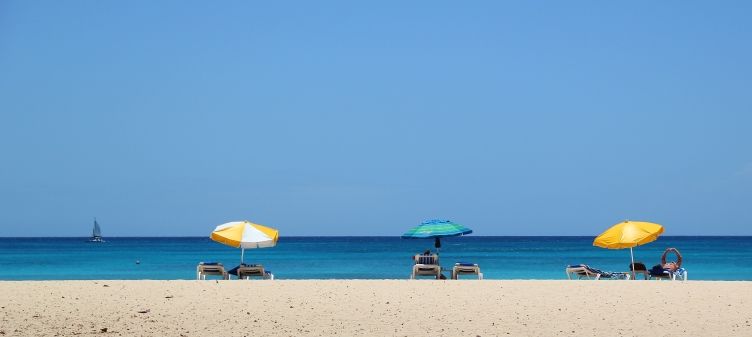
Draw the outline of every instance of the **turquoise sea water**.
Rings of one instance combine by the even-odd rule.
[[[0,238],[0,263],[3,267],[0,279],[7,280],[107,279],[194,279],[196,264],[201,261],[219,261],[229,268],[238,265],[240,250],[221,245],[203,237],[188,238],[105,238],[108,242],[99,244],[85,242],[85,238]],[[412,255],[433,246],[433,240],[407,240],[396,237],[282,237],[275,248],[246,250],[246,262],[263,264],[275,274],[278,279],[405,279],[410,275]],[[567,264],[586,263],[603,270],[626,271],[629,263],[629,250],[607,250],[591,246],[593,237],[493,237],[467,236],[443,239],[440,257],[442,266],[449,267],[458,261],[479,263],[486,279],[565,279],[564,268]],[[677,247],[682,253],[689,278],[697,280],[752,280],[752,237],[676,237],[664,236],[655,242],[635,248],[635,260],[644,262],[648,267],[658,263],[663,250],[668,247]]]

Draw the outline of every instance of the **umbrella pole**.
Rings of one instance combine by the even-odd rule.
[[[631,264],[631,271],[632,279],[635,280],[636,278],[634,262],[633,248],[631,247],[630,246]]]
[[[244,248],[241,248],[241,265],[244,261]]]

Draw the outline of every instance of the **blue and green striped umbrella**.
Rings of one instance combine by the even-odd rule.
[[[437,249],[441,247],[440,238],[445,237],[459,236],[472,233],[472,230],[464,226],[448,220],[429,220],[423,222],[418,226],[410,230],[402,235],[402,238],[409,239],[418,239],[435,238],[435,246]]]
[[[419,226],[413,228],[402,235],[402,238],[410,239],[415,238],[439,238],[444,237],[459,236],[472,233],[472,230],[464,226],[448,220],[430,220],[422,222]]]

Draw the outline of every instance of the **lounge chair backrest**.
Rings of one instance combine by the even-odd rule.
[[[647,270],[645,265],[643,263],[639,262],[635,262],[634,264],[630,263],[630,267],[629,269],[633,271],[645,271]]]
[[[438,255],[435,254],[431,255],[425,255],[419,254],[415,256],[416,265],[417,264],[437,265],[438,263]]]
[[[265,279],[273,279],[273,275],[268,271],[265,270],[263,266],[259,265],[254,265],[252,266],[245,266],[237,268],[237,275],[239,279],[241,279],[253,276],[259,276]]]
[[[220,263],[207,263],[209,264],[204,263],[200,263],[199,265],[199,269],[205,272],[223,272],[224,268],[222,264]]]
[[[218,275],[222,276],[224,280],[229,279],[224,267],[221,263],[205,263],[201,262],[197,267],[197,279],[205,279],[207,275]]]

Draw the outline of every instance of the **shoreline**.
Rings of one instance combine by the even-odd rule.
[[[228,280],[224,280],[217,278],[211,278],[216,276],[211,276],[205,280],[196,280],[195,278],[163,279],[53,279],[46,280],[30,279],[20,279],[16,280],[6,279],[0,279],[0,286],[4,283],[18,283],[75,282],[97,282],[101,283],[106,282],[207,282],[211,281],[228,282],[238,282],[244,280],[237,280],[233,274],[233,279]],[[378,282],[385,281],[389,282],[410,281],[416,281],[420,282],[425,281],[448,282],[470,282],[478,280],[469,276],[464,276],[459,280],[453,280],[448,278],[445,280],[435,280],[430,277],[421,276],[421,278],[415,280],[411,280],[406,278],[308,278],[304,279],[292,278],[275,278],[273,282],[372,282],[370,281]],[[692,279],[685,281],[678,280],[674,281],[668,280],[645,280],[641,279],[631,280],[618,280],[602,279],[597,282],[628,282],[651,283],[659,282],[692,283],[747,283],[752,284],[752,280],[696,280]],[[565,278],[561,279],[524,279],[520,278],[508,279],[497,279],[485,278],[480,282],[578,282],[597,281],[593,279],[573,279],[569,280]],[[250,281],[267,281],[255,278]]]
[[[643,282],[621,281],[485,280],[439,281],[427,280],[298,280],[254,281],[136,280],[79,280],[75,281],[0,281],[1,336],[130,336],[198,336],[217,335],[254,336],[485,336],[617,335],[635,336],[658,331],[661,336],[727,335],[752,335],[752,281],[661,281]]]

